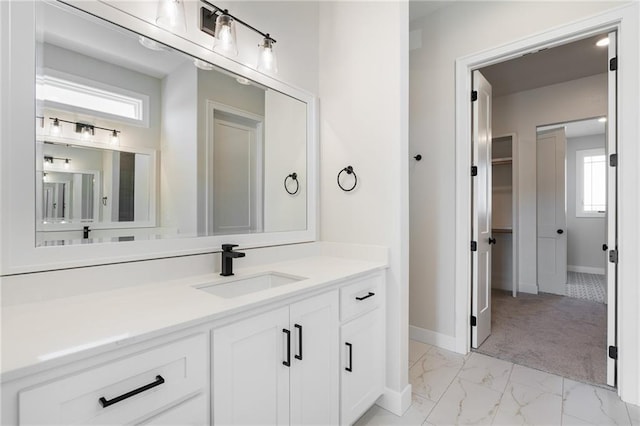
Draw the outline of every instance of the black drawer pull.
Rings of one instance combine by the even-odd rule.
[[[287,360],[282,362],[284,366],[290,367],[291,363],[291,357],[290,359],[291,349],[291,334],[289,330],[285,329],[281,330],[286,334],[287,338],[287,345],[286,354]]]
[[[302,345],[303,347],[302,338],[302,326],[295,323],[294,327],[298,329],[298,354],[294,356],[296,359],[301,360],[303,359],[302,354]]]
[[[99,397],[99,401],[103,408],[104,408],[122,401],[133,396],[146,391],[162,384],[166,382],[163,377],[157,374],[155,381],[151,383],[138,388],[109,400],[103,397]]]
[[[366,299],[375,295],[375,293],[371,292],[367,292],[369,293],[365,296],[361,297],[356,297],[356,300],[361,301]]]
[[[349,366],[344,368],[346,369],[345,370],[349,372],[352,372],[352,344],[348,342],[345,342],[345,344],[349,349]]]

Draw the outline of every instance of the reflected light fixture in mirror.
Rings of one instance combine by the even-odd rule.
[[[205,61],[203,61],[197,58],[194,58],[193,62],[196,67],[202,70],[209,71],[213,70],[215,67],[211,64]]]
[[[183,2],[180,0],[159,0],[157,9],[156,22],[159,25],[169,29],[186,31],[186,22],[184,6]]]
[[[266,36],[263,40],[262,44],[259,45],[259,54],[258,59],[257,70],[262,72],[275,74],[278,71],[277,66],[277,59],[275,54],[273,50],[273,41],[267,33]]]
[[[603,38],[598,40],[596,43],[596,46],[600,47],[604,47],[609,45],[609,40],[608,36],[607,36]]]
[[[58,118],[54,118],[51,124],[50,130],[50,134],[56,136],[60,135],[61,133],[61,126],[60,122]]]

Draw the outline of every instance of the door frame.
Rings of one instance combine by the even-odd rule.
[[[636,145],[640,137],[640,131],[634,115],[639,109],[637,76],[640,70],[638,15],[638,4],[627,5],[575,22],[530,36],[501,46],[458,58],[455,65],[455,125],[456,129],[455,152],[456,179],[455,212],[456,221],[455,232],[455,348],[458,353],[468,353],[470,349],[470,330],[471,256],[469,245],[471,238],[471,179],[469,173],[471,162],[471,114],[472,104],[469,99],[472,71],[546,48],[553,47],[604,32],[618,31],[618,54],[624,64],[618,71],[618,149],[619,215],[618,219],[619,241],[617,312],[618,371],[617,378],[619,395],[626,401],[640,401],[640,391],[636,388],[640,370],[637,360],[640,355],[639,343],[636,328],[640,318],[637,311],[639,297],[638,290],[633,287],[640,269],[635,263],[640,254],[637,243],[640,232],[640,228],[636,222],[639,198],[635,185],[639,179],[634,164],[640,160],[640,150]],[[620,320],[626,315],[627,323]]]
[[[214,229],[213,222],[214,203],[213,188],[213,170],[214,160],[213,156],[215,117],[216,111],[221,113],[243,119],[255,125],[257,150],[256,155],[256,162],[257,166],[256,175],[256,192],[258,195],[252,208],[256,218],[256,229],[263,230],[263,185],[262,181],[263,173],[264,147],[264,117],[232,106],[207,99],[206,102],[206,136],[205,134],[206,146],[205,151],[207,176],[206,179],[205,202],[206,220],[204,224],[207,235],[211,235]]]

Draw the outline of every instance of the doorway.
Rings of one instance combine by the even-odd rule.
[[[521,320],[534,327],[501,336],[503,346],[509,344],[509,349],[495,354],[525,363],[528,359],[514,359],[513,348],[518,346],[513,336],[528,336],[536,341],[535,348],[523,345],[523,352],[533,356],[533,360],[550,361],[530,365],[553,373],[602,384],[615,385],[615,360],[606,346],[615,347],[615,268],[607,283],[614,304],[599,309],[602,320],[598,329],[585,333],[578,332],[579,337],[593,333],[596,339],[578,344],[570,339],[576,335],[562,335],[561,330],[575,329],[581,322],[573,324],[563,319],[562,314],[570,308],[580,312],[586,311],[580,304],[557,299],[565,297],[567,282],[567,227],[565,185],[566,141],[564,128],[544,129],[538,135],[537,126],[556,120],[547,121],[558,107],[566,109],[558,113],[559,117],[579,118],[585,114],[584,108],[578,107],[568,113],[566,98],[579,91],[578,87],[604,82],[602,111],[615,123],[616,103],[615,69],[607,70],[608,61],[615,56],[615,32],[607,31],[556,47],[545,52],[514,60],[532,66],[533,57],[540,56],[548,70],[567,69],[553,62],[555,49],[564,50],[580,45],[594,45],[599,38],[609,39],[611,47],[605,50],[601,73],[592,77],[576,76],[544,86],[519,88],[515,94],[500,94],[498,106],[483,101],[483,74],[488,75],[490,93],[492,80],[491,75],[501,63],[473,72],[473,147],[472,194],[471,317],[470,328],[471,346],[480,349],[485,339],[492,335],[491,326],[496,323],[495,308],[492,304],[493,299],[491,266],[497,263],[493,257],[497,231],[509,228],[505,220],[492,220],[492,199],[506,196],[492,185],[491,146],[485,148],[484,141],[491,141],[492,130],[483,129],[484,117],[493,115],[493,124],[502,134],[505,129],[515,131],[524,141],[525,155],[520,155],[516,162],[522,169],[523,183],[520,189],[519,239],[514,245],[520,249],[520,255],[513,264],[521,271],[515,277],[512,291],[515,295],[545,293],[563,295],[534,299],[530,296],[513,303],[521,305],[507,319],[512,323]],[[598,348],[599,353],[592,356],[575,371],[561,371],[587,351],[582,350],[572,354],[555,343],[563,343],[576,350],[581,346]],[[607,227],[615,230],[615,187],[606,200],[608,214]],[[524,311],[522,303],[526,302],[529,307],[541,301],[546,302],[525,321],[516,314]],[[610,126],[608,135],[609,153],[615,153],[616,129]],[[606,245],[616,246],[616,235],[607,233]],[[545,324],[543,316],[552,317],[554,305],[559,316],[553,321]],[[537,352],[532,349],[543,349],[547,335],[552,343],[547,352]],[[584,376],[572,374],[593,370],[603,373]],[[615,167],[608,171],[610,183],[615,183]],[[483,105],[491,105],[488,113],[480,111]],[[503,310],[508,308],[507,300],[500,299]],[[486,222],[492,228],[488,234],[483,227]],[[496,178],[500,176],[500,169],[495,168]],[[558,354],[564,354],[566,359],[559,359]],[[613,102],[607,92],[614,95]]]

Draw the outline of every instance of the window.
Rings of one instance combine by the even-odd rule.
[[[65,74],[54,71],[36,78],[36,98],[45,102],[45,106],[97,116],[109,119],[141,125],[146,125],[147,106],[149,101],[147,96],[116,87],[70,75]]]
[[[576,151],[576,217],[604,217],[606,210],[606,159],[604,148],[599,149],[581,150]]]

